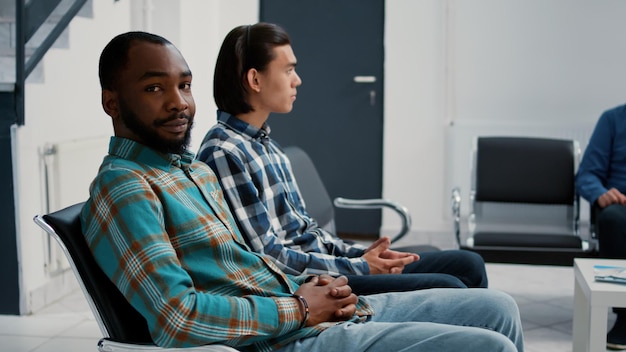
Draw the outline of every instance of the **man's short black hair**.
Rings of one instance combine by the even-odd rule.
[[[99,76],[101,89],[114,90],[119,72],[125,68],[128,60],[128,52],[133,43],[138,42],[146,42],[164,45],[173,45],[168,40],[158,35],[140,31],[131,31],[116,36],[106,45],[101,54],[99,62]]]

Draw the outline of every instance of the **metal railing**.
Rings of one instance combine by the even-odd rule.
[[[23,126],[25,122],[24,109],[24,88],[26,79],[34,69],[54,43],[67,27],[71,21],[85,4],[87,0],[71,0],[66,9],[59,17],[54,26],[46,35],[41,44],[37,46],[32,54],[26,57],[26,46],[28,42],[37,32],[63,0],[31,0],[26,3],[26,0],[16,0],[16,79],[14,92],[15,96],[16,116],[16,123]]]

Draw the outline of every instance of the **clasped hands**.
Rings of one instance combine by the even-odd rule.
[[[420,259],[419,255],[412,253],[400,252],[388,249],[391,243],[389,237],[381,237],[370,246],[362,257],[368,264],[370,270],[370,274],[401,274],[405,266]]]
[[[298,289],[294,294],[304,297],[309,307],[309,317],[305,326],[311,326],[330,321],[344,321],[349,319],[355,314],[358,297],[352,291],[345,276],[335,278],[329,275],[323,274],[313,278]],[[362,257],[367,261],[370,269],[370,274],[393,274],[402,273],[403,267],[421,258],[416,254],[389,250],[390,242],[389,237],[382,237],[370,246]]]
[[[326,274],[314,277],[299,287],[295,294],[304,297],[308,304],[309,312],[309,317],[305,326],[313,326],[323,322],[336,321],[344,321],[349,319],[355,314],[358,297],[352,293],[352,289],[348,284],[348,280],[344,275],[336,278]]]

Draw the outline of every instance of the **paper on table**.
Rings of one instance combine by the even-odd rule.
[[[622,266],[594,265],[594,277],[596,281],[609,282],[619,283],[622,284],[626,284],[626,267]]]

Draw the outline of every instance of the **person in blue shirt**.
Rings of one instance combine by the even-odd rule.
[[[607,110],[602,114],[597,122],[582,159],[576,177],[576,190],[584,199],[588,201],[594,212],[595,218],[595,227],[598,237],[600,257],[626,260],[626,104]],[[607,348],[615,350],[626,350],[626,308],[613,308],[618,317],[613,327],[607,335]]]
[[[302,82],[295,69],[297,61],[290,44],[290,37],[281,27],[266,23],[258,23],[251,26],[238,26],[225,37],[216,62],[214,82],[214,97],[218,110],[218,123],[207,132],[196,158],[207,163],[217,175],[238,225],[248,244],[254,251],[268,255],[284,271],[291,274],[316,274],[347,275],[355,293],[366,294],[395,291],[407,291],[434,287],[485,288],[488,284],[484,261],[480,255],[467,250],[447,250],[415,254],[391,250],[388,237],[384,237],[368,247],[349,243],[323,228],[308,214],[288,158],[277,142],[270,137],[270,128],[267,122],[271,113],[287,113],[291,111],[297,95],[297,88]]]

